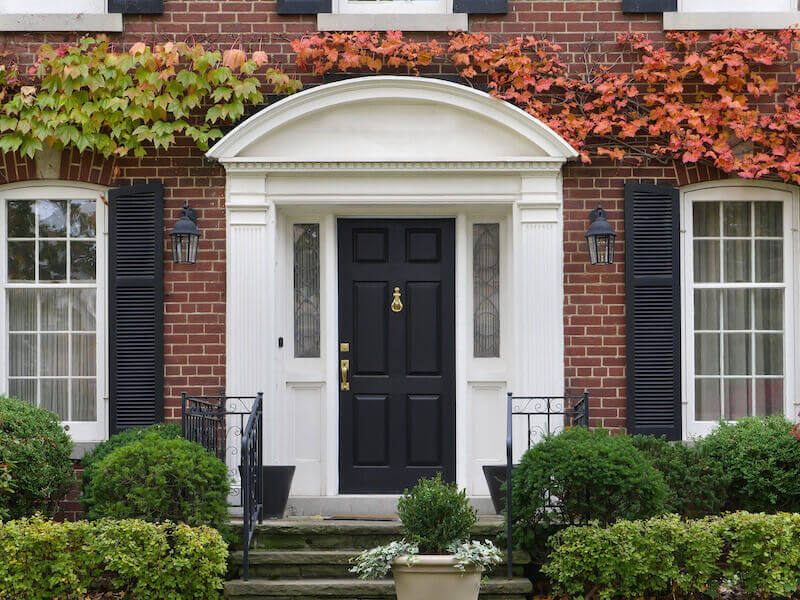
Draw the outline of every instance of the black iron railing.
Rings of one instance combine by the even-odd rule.
[[[514,424],[520,420],[525,422],[526,442],[528,449],[544,437],[568,427],[589,426],[589,393],[585,392],[579,396],[517,396],[509,392],[507,396],[506,485],[507,563],[507,576],[510,580],[513,576],[513,541],[512,537],[513,521],[512,487]]]
[[[182,429],[184,438],[199,443],[208,451],[227,464],[233,481],[239,483],[233,487],[229,503],[233,507],[242,507],[243,515],[242,533],[244,550],[243,577],[247,581],[249,567],[248,554],[256,522],[262,522],[263,496],[262,476],[263,454],[263,396],[261,392],[254,396],[191,396],[182,392]]]

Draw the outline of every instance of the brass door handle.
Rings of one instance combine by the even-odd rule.
[[[350,385],[348,381],[349,364],[349,360],[344,359],[340,361],[341,375],[341,382],[340,387],[341,391],[350,391]]]

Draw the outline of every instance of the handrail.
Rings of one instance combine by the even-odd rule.
[[[263,519],[262,450],[262,424],[263,418],[262,393],[259,392],[255,401],[242,436],[241,448],[242,466],[243,526],[243,580],[247,581],[249,576],[249,548],[255,529],[255,519],[262,523]]]
[[[513,416],[525,416],[527,420],[527,447],[531,447],[532,432],[531,428],[531,416],[546,416],[546,428],[543,435],[551,435],[551,422],[550,417],[555,416],[571,417],[571,426],[589,426],[589,391],[584,391],[583,396],[542,396],[522,395],[516,396],[511,392],[507,392],[507,426],[506,449],[506,523],[507,579],[513,579],[513,513],[512,492],[513,470]],[[543,401],[544,403],[539,410],[526,410],[519,408],[515,410],[514,401],[530,402]],[[553,401],[561,401],[561,411],[553,411]],[[566,408],[569,400],[578,400],[571,409]]]

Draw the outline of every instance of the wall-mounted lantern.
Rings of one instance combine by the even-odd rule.
[[[201,233],[197,226],[197,216],[196,211],[188,206],[188,202],[185,202],[181,212],[181,216],[169,234],[172,240],[173,256],[174,263],[179,264],[196,264],[199,241]]]
[[[616,233],[607,220],[607,213],[600,205],[590,213],[591,224],[585,235],[587,241],[591,264],[613,264],[614,260],[614,245]]]

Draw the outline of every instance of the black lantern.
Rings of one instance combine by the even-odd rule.
[[[616,237],[616,233],[607,220],[607,213],[600,205],[590,213],[591,224],[585,235],[588,246],[591,264],[613,264],[614,260],[614,242]]]
[[[195,210],[189,207],[187,202],[185,202],[181,212],[181,216],[169,234],[172,240],[173,254],[174,263],[181,264],[196,264],[199,240],[201,233],[197,226],[197,215]]]

